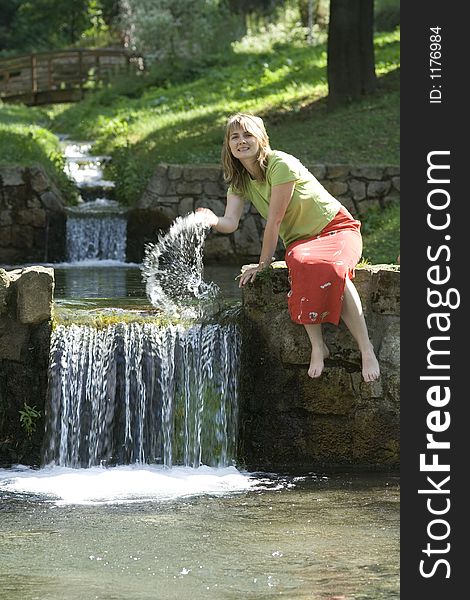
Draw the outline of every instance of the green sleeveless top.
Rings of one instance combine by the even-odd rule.
[[[294,181],[295,183],[293,195],[281,224],[279,234],[286,247],[295,241],[318,234],[335,216],[341,207],[341,203],[332,196],[328,192],[298,159],[291,155],[280,151],[273,151],[268,157],[266,179],[263,183],[249,178],[247,184],[247,192],[242,194],[230,186],[228,193],[242,197],[254,205],[263,218],[267,219],[272,186]]]

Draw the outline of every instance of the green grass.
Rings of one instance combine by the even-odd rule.
[[[70,134],[73,138],[97,140],[96,152],[113,154],[118,196],[123,201],[132,203],[140,196],[152,171],[159,162],[184,163],[213,163],[219,161],[224,122],[231,113],[239,111],[254,112],[265,117],[273,147],[293,153],[305,162],[399,164],[399,35],[398,31],[375,35],[376,69],[379,79],[379,88],[376,94],[337,110],[329,111],[327,107],[326,50],[324,45],[310,47],[293,44],[275,47],[269,52],[235,52],[203,70],[191,81],[174,85],[144,87],[142,79],[121,81],[90,94],[79,104],[52,106],[49,112],[55,131]]]
[[[376,208],[371,208],[363,215],[360,218],[362,224],[361,228],[363,239],[363,260],[368,263],[375,264],[387,263],[396,264],[400,249],[400,207],[398,203],[394,203],[384,209]]]
[[[41,163],[64,187],[57,140],[50,132],[67,133],[74,140],[96,140],[95,152],[113,155],[110,177],[115,179],[118,199],[127,204],[136,203],[158,163],[219,163],[225,119],[233,112],[248,111],[264,116],[273,147],[294,154],[306,164],[329,163],[399,165],[399,29],[391,32],[375,34],[376,69],[379,85],[376,93],[336,110],[327,108],[326,44],[309,47],[298,39],[285,44],[238,43],[231,54],[207,60],[207,64],[188,74],[176,74],[172,82],[157,86],[158,70],[143,77],[122,78],[89,93],[83,101],[73,104],[52,105],[43,109],[0,105],[0,163],[15,164]],[[364,257],[372,262],[395,262],[398,253],[399,221],[397,208],[363,215]]]
[[[58,139],[50,130],[50,122],[47,112],[43,109],[27,107],[23,105],[9,105],[0,103],[0,165],[23,166],[29,166],[33,164],[40,164],[63,192],[66,198],[73,202],[76,197],[76,191],[63,172],[64,162]]]

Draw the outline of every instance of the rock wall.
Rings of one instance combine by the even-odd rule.
[[[161,164],[156,169],[146,189],[139,202],[137,208],[155,214],[162,222],[166,219],[170,222],[178,216],[186,214],[202,206],[211,208],[217,215],[224,214],[226,189],[220,167],[215,165],[177,165]],[[356,216],[360,216],[367,207],[374,205],[382,207],[390,203],[399,201],[400,185],[400,172],[398,167],[385,166],[312,165],[309,169],[325,187],[334,196]],[[205,256],[210,259],[256,260],[259,256],[264,225],[264,220],[260,217],[255,208],[247,204],[238,230],[232,235],[211,234],[206,242]]]
[[[286,297],[289,287],[285,263],[280,263],[243,289],[244,326],[240,410],[240,459],[250,469],[297,471],[336,467],[390,469],[399,465],[399,404],[400,400],[399,357],[400,300],[399,271],[386,265],[357,268],[355,283],[362,300],[370,335],[380,363],[381,377],[376,382],[366,383],[362,380],[360,355],[350,332],[341,324],[339,328],[327,323],[323,327],[324,337],[331,354],[320,379],[310,379],[307,374],[310,355],[310,345],[304,327],[292,322],[288,314]]]
[[[42,267],[30,267],[11,271],[0,270],[0,466],[8,466],[16,463],[39,464],[41,447],[44,429],[44,407],[47,391],[47,379],[51,328],[50,324],[54,283],[54,270]],[[32,416],[33,431],[29,431],[20,421],[20,411],[34,409],[40,414],[36,417]]]
[[[0,167],[0,264],[11,265],[35,262],[61,261],[65,259],[65,237],[66,217],[61,194],[40,165],[30,167]]]

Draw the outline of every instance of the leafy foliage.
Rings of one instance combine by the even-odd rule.
[[[29,438],[31,438],[37,428],[39,418],[41,417],[41,411],[37,410],[36,406],[30,406],[25,403],[23,409],[19,411],[19,417],[21,425]]]
[[[37,0],[33,2],[25,0],[0,0],[0,12],[4,18],[0,30],[0,52],[13,54],[14,53],[43,50],[48,50],[85,43],[96,43],[102,35],[108,31],[118,13],[118,6],[115,0]]]
[[[233,38],[230,28],[235,25],[235,19],[230,15],[225,2],[218,0],[187,0],[183,3],[179,0],[123,0],[121,19],[131,46],[144,54],[149,62],[169,63],[177,67],[184,61],[195,62],[207,53],[216,53],[228,47]]]

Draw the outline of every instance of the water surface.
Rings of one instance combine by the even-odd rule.
[[[0,486],[1,506],[0,534],[2,549],[0,560],[1,598],[12,600],[156,600],[203,600],[284,598],[317,600],[391,600],[399,598],[398,563],[398,485],[396,476],[350,476],[287,478],[232,473],[238,489],[205,489],[203,484],[190,496],[148,494],[139,502],[109,497],[106,504],[60,503],[55,489],[56,497],[37,492],[16,491]],[[93,489],[93,471],[78,470],[82,489]],[[189,475],[180,474],[187,489]],[[246,479],[245,489],[238,478]],[[200,473],[211,480],[210,473]]]

